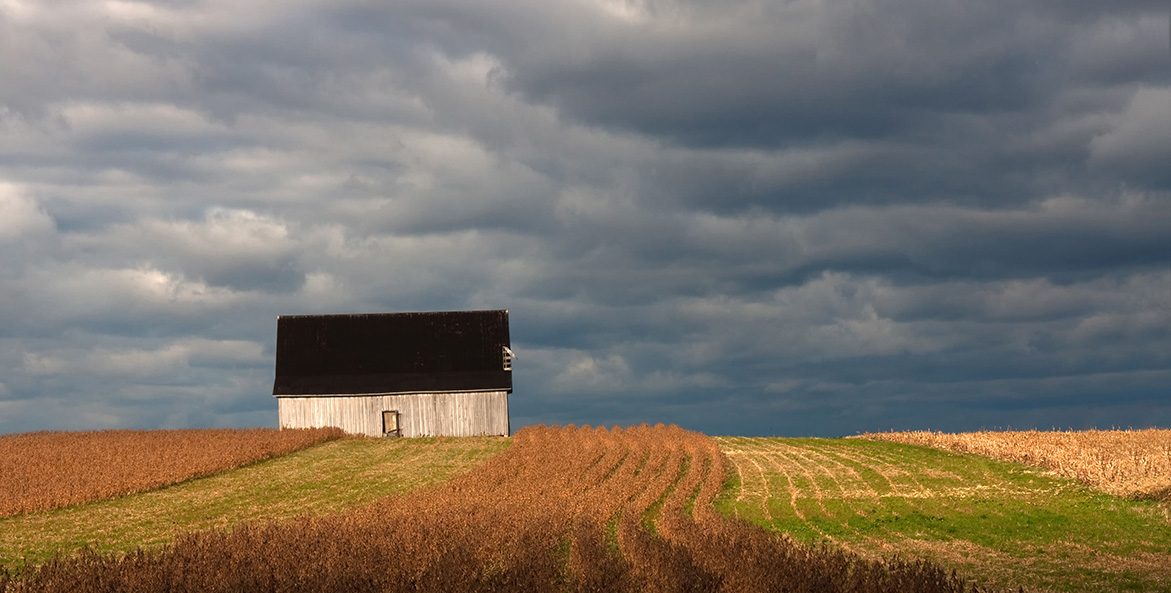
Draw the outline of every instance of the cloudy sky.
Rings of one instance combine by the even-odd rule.
[[[276,315],[509,308],[516,361],[511,425],[672,423],[713,434],[833,436],[892,429],[1171,426],[1171,53],[1166,0],[721,0],[498,0],[0,1],[0,431],[277,425],[272,388]]]

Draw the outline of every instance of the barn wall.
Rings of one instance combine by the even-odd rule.
[[[349,433],[382,437],[382,411],[399,411],[399,426],[403,437],[509,435],[509,423],[506,391],[358,396],[278,397],[280,428],[302,428],[336,426]]]

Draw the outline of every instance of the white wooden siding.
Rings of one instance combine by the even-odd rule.
[[[349,433],[382,437],[382,411],[394,411],[399,412],[399,426],[403,437],[509,435],[509,423],[506,391],[356,396],[278,397],[280,428],[302,428],[335,426]]]

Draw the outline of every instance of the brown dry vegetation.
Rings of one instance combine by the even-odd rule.
[[[985,431],[955,434],[929,431],[874,433],[860,435],[865,438],[926,446],[956,452],[971,453],[1048,468],[1063,476],[1073,478],[1110,494],[1135,498],[1171,501],[1171,429],[1146,429],[1142,430],[1034,431]]]
[[[150,431],[38,432],[0,436],[0,517],[45,510],[149,490],[197,477],[213,474],[344,436],[339,429],[280,430],[258,428],[254,429],[217,429]]]
[[[865,560],[835,548],[802,546],[743,521],[723,519],[711,507],[725,480],[725,461],[713,439],[677,427],[645,426],[621,430],[532,427],[518,431],[510,448],[464,476],[445,485],[379,501],[355,511],[333,516],[307,516],[295,521],[189,534],[162,551],[139,552],[120,558],[92,554],[52,561],[16,579],[0,576],[0,593],[35,591],[257,591],[680,591],[937,592],[966,590],[962,581],[931,564],[920,562]]]

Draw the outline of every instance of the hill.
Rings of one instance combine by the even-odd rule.
[[[42,432],[0,435],[0,517],[35,511],[48,510],[110,497],[147,491],[193,478],[210,475],[308,447],[314,444],[344,437],[339,429],[283,430],[256,428],[252,429],[203,429],[147,431],[119,430],[79,432]]]
[[[373,439],[335,440],[249,466],[155,490],[55,510],[23,514],[0,519],[0,567],[14,569],[28,562],[38,564],[56,553],[71,555],[85,548],[104,552],[127,553],[141,546],[151,549],[173,542],[180,534],[201,529],[226,528],[248,522],[284,522],[308,513],[323,514],[338,513],[383,498],[441,482],[464,473],[508,446],[508,438],[485,437],[479,438]]]
[[[517,432],[511,445],[467,474],[438,487],[424,488],[337,514],[303,516],[281,523],[247,523],[229,530],[207,530],[184,534],[168,547],[121,556],[85,554],[49,562],[12,580],[0,576],[0,591],[7,593],[30,591],[408,591],[801,591],[871,593],[962,593],[970,589],[960,580],[928,562],[864,558],[834,548],[805,546],[747,523],[716,516],[711,503],[725,485],[725,459],[712,439],[674,427],[646,426],[623,430],[530,427]]]
[[[884,591],[970,591],[951,570],[985,590],[1070,591],[1171,591],[1171,518],[1157,501],[1119,498],[1039,467],[897,443],[857,439],[803,439],[711,438],[675,428],[642,426],[626,430],[528,427],[511,439],[366,439],[335,441],[243,468],[144,493],[0,519],[0,561],[11,570],[23,557],[39,565],[56,549],[69,556],[0,580],[0,592],[43,590],[298,590],[567,590]],[[77,553],[85,545],[101,554]]]
[[[973,453],[998,459],[1045,467],[1062,476],[1073,478],[1109,494],[1137,499],[1148,499],[1171,503],[1171,430],[1150,428],[1141,430],[1029,431],[984,431],[954,434],[929,431],[878,433],[864,434],[861,438],[920,445],[962,453]]]
[[[904,556],[930,559],[988,586],[1044,591],[1171,591],[1171,523],[1166,508],[1154,501],[1119,498],[1039,467],[990,459],[986,456],[952,453],[921,446],[857,439],[787,439],[727,437],[717,439],[735,469],[732,487],[716,504],[720,510],[806,542],[824,541],[869,557]]]

